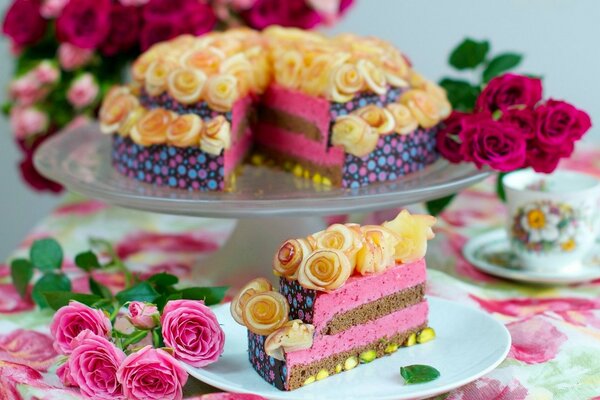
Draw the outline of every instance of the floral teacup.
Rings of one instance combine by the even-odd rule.
[[[566,271],[578,268],[582,265],[581,261],[591,249],[600,231],[600,180],[590,175],[572,171],[559,170],[549,175],[537,173],[529,169],[509,173],[503,181],[508,203],[509,222],[507,227],[512,249],[519,258],[524,269],[553,271],[562,270]]]

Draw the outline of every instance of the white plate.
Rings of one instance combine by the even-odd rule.
[[[436,330],[437,336],[432,342],[400,349],[392,355],[378,359],[370,363],[290,392],[280,391],[263,380],[253,369],[248,361],[246,329],[235,322],[229,314],[229,304],[218,306],[214,310],[226,334],[225,351],[218,362],[202,369],[184,366],[192,376],[212,386],[231,392],[256,394],[269,399],[362,399],[384,400],[421,399],[442,394],[473,381],[491,371],[503,361],[509,350],[511,342],[510,336],[504,325],[487,314],[471,307],[437,298],[428,297],[430,308],[429,325]],[[405,385],[399,371],[400,367],[414,364],[428,364],[439,370],[441,375],[437,380],[423,384]]]
[[[466,259],[478,269],[489,274],[512,280],[543,284],[569,284],[587,282],[600,278],[600,244],[598,243],[586,257],[580,268],[574,270],[551,272],[525,270],[521,268],[518,258],[511,252],[509,239],[504,229],[496,229],[472,238],[463,249],[463,253]]]

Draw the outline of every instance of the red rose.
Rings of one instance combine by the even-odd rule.
[[[47,22],[40,14],[40,0],[16,0],[9,8],[5,16],[2,27],[2,33],[11,38],[13,44],[19,47],[32,45],[39,41],[44,35],[46,30]]]
[[[513,74],[505,74],[491,80],[479,96],[476,103],[476,109],[480,111],[486,111],[493,112],[497,110],[505,111],[514,106],[520,106],[533,107],[542,99],[542,84],[540,79]]]
[[[569,152],[567,147],[564,147],[562,152],[543,150],[537,143],[533,142],[528,145],[526,164],[537,172],[542,173],[550,173],[554,171],[558,165],[561,157],[567,157],[571,155],[574,149],[572,142]]]
[[[101,46],[101,50],[104,55],[111,56],[119,53],[123,51],[128,50],[137,44],[140,34],[140,29],[141,21],[139,8],[134,6],[124,6],[119,3],[113,3],[111,7],[110,16],[110,30],[105,40]]]
[[[461,150],[464,160],[473,162],[480,168],[484,165],[488,165],[493,169],[504,172],[511,171],[523,167],[526,157],[526,139],[513,126],[500,123],[491,119],[484,120],[480,119],[466,124],[465,129],[461,130],[460,137],[462,143]]]
[[[140,42],[141,50],[144,51],[154,44],[163,41],[173,38],[183,33],[180,28],[176,23],[168,21],[147,21],[143,26],[140,37]]]
[[[253,7],[243,13],[243,17],[250,27],[261,29],[271,25],[279,25],[287,27],[296,27],[306,29],[312,28],[319,24],[323,21],[322,17],[303,0],[258,0]]]
[[[25,154],[24,158],[21,162],[19,166],[22,178],[30,187],[36,191],[46,191],[54,193],[59,193],[64,189],[61,185],[42,176],[36,169],[33,163],[33,154]]]
[[[455,111],[449,116],[449,118],[444,121],[443,126],[438,132],[436,138],[438,151],[446,159],[453,163],[458,163],[464,160],[460,150],[461,144],[459,136],[464,127],[464,123],[469,114]]]
[[[70,0],[63,10],[56,22],[57,37],[62,42],[68,42],[82,49],[95,49],[104,41],[108,34],[110,29],[111,4],[110,0]]]
[[[549,151],[555,151],[559,148],[571,145],[575,141],[580,139],[591,127],[591,121],[589,115],[583,111],[576,108],[567,102],[554,100],[550,100],[536,108],[537,120],[536,138],[540,146]]]
[[[515,108],[504,111],[500,119],[501,122],[512,126],[520,132],[525,138],[532,138],[535,136],[537,117],[536,112],[530,108],[520,109]]]
[[[197,1],[195,1],[190,3],[186,9],[186,28],[185,32],[196,35],[200,35],[210,31],[214,28],[217,22],[217,18],[211,6]]]

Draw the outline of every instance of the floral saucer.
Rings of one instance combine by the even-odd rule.
[[[527,270],[523,269],[516,255],[512,252],[507,234],[504,229],[496,229],[473,238],[464,246],[463,253],[466,259],[476,268],[486,273],[511,280],[543,284],[569,284],[586,282],[600,278],[600,241],[595,245],[579,267],[565,271],[552,272]]]

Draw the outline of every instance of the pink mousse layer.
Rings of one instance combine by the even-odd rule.
[[[380,339],[387,337],[391,337],[397,334],[416,327],[426,323],[428,314],[428,303],[424,301],[410,307],[405,308],[366,324],[356,326],[335,335],[331,335],[317,336],[310,349],[286,353],[286,361],[288,368],[288,377],[293,366],[308,364],[341,352],[347,351],[357,347],[365,346]]]
[[[231,147],[224,152],[224,173],[226,177],[243,159],[249,150],[252,143],[252,134],[251,127],[248,125],[244,132],[242,132],[238,137],[239,124],[246,118],[253,104],[252,97],[248,96],[235,102],[232,109],[232,115],[231,128],[232,140]]]
[[[400,264],[390,268],[381,273],[364,276],[351,276],[342,287],[332,292],[318,292],[314,303],[313,314],[313,322],[316,332],[320,332],[334,315],[348,311],[370,302],[377,300],[383,297],[420,284],[426,281],[426,261],[422,259],[413,263],[407,264]]]

